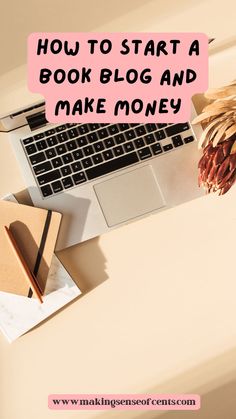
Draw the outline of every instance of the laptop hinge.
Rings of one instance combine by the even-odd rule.
[[[32,131],[40,128],[46,125],[49,122],[46,120],[45,113],[46,112],[42,112],[32,115],[26,117],[27,123],[28,121],[29,126]]]
[[[27,125],[29,126],[32,131],[45,125],[46,125],[47,121],[45,117],[45,102],[41,102],[30,107],[22,109],[8,116],[4,117],[0,120],[0,130],[4,132],[9,132],[11,131]]]

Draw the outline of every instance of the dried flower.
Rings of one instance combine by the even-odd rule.
[[[199,147],[203,147],[203,155],[200,160],[198,165],[199,171],[199,186],[203,186],[207,192],[217,192],[221,195],[226,193],[236,181],[236,80],[232,84],[221,88],[209,90],[204,96],[213,102],[206,106],[203,110],[202,114],[195,118],[191,123],[203,123],[205,127],[199,141]]]
[[[203,155],[200,160],[198,165],[199,171],[199,186],[203,186],[207,192],[217,192],[221,195],[225,194],[231,187],[235,183],[236,177],[236,135],[234,139],[228,140],[221,142],[215,147],[210,143],[205,147],[203,151]]]
[[[214,147],[220,142],[227,140],[231,138],[236,132],[236,80],[230,85],[222,88],[209,90],[204,96],[209,99],[214,101],[203,109],[203,112],[192,121],[193,124],[200,123],[206,124],[206,128],[204,129],[202,134],[199,140],[199,147],[204,147],[212,141]]]

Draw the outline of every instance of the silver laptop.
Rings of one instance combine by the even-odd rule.
[[[52,125],[45,120],[45,103],[37,104],[1,119],[1,129],[7,132],[24,177],[26,185],[35,206],[54,210],[63,214],[62,223],[56,249],[62,249],[92,238],[131,221],[176,206],[204,194],[197,184],[197,164],[199,157],[196,138],[200,135],[200,127],[192,127],[189,122],[181,124],[160,124],[156,123],[142,124],[103,124],[93,123]],[[192,107],[192,118],[195,111]]]

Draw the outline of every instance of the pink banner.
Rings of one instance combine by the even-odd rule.
[[[189,120],[191,98],[193,94],[203,92],[208,88],[208,39],[206,35],[201,33],[32,33],[28,39],[28,88],[33,92],[41,93],[46,98],[46,118],[53,123],[72,122],[183,122]]]
[[[109,410],[113,409],[120,410],[198,410],[200,407],[200,396],[195,394],[118,394],[52,394],[48,398],[48,408],[56,410]]]

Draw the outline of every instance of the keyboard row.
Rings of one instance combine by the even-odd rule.
[[[125,139],[129,140],[140,137],[155,131],[158,140],[174,135],[189,129],[189,125],[187,124],[178,124],[166,127],[165,130],[159,128],[157,124],[152,124],[140,125],[135,128],[130,128],[123,132],[119,132],[118,125],[111,125],[107,128],[102,128],[97,131],[91,132],[86,135],[79,135],[77,129],[78,128],[72,128],[66,131],[51,136],[46,139],[42,139],[38,138],[41,134],[22,140],[28,156],[57,145],[59,152],[63,153],[63,148],[61,144],[66,142],[68,147],[70,150],[103,140],[107,143],[108,147],[112,143],[112,145],[121,143]],[[129,127],[128,124],[121,124],[126,126]]]
[[[26,145],[33,143],[34,141],[38,141],[44,139],[49,140],[49,145],[50,147],[50,142],[49,138],[53,136],[54,140],[58,142],[64,141],[65,138],[71,139],[76,138],[83,135],[92,133],[95,131],[97,131],[98,138],[102,139],[117,134],[117,133],[126,131],[131,128],[139,126],[141,124],[130,124],[126,123],[118,124],[109,124],[107,123],[99,124],[93,123],[95,124],[65,124],[30,137],[23,140],[23,144]],[[156,130],[167,126],[169,124],[147,124],[145,125],[147,132],[152,132]],[[90,138],[94,138],[93,136]]]

